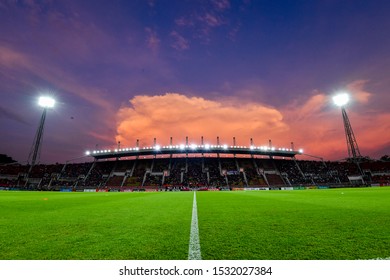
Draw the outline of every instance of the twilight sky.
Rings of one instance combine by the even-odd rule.
[[[152,145],[154,136],[161,145],[168,144],[171,135],[175,144],[183,143],[187,135],[191,143],[199,143],[202,135],[209,144],[215,144],[217,135],[225,144],[231,144],[234,136],[238,145],[248,145],[251,137],[256,145],[268,145],[269,138],[276,147],[289,147],[291,142],[309,154],[332,160],[344,159],[347,154],[341,111],[332,104],[331,98],[337,91],[349,91],[353,100],[346,108],[362,155],[378,158],[390,152],[390,1],[384,0],[259,1],[251,0],[158,0],[106,1],[0,0],[0,151],[21,162],[26,162],[42,112],[36,103],[40,94],[49,94],[56,98],[58,105],[47,114],[41,157],[43,163],[64,162],[84,155],[85,150],[113,148],[119,140],[122,146],[134,146],[137,138],[141,145]]]

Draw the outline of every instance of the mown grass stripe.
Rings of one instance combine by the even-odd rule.
[[[191,260],[201,260],[201,254],[199,238],[198,219],[197,211],[196,192],[194,192],[193,202],[192,215],[191,228],[190,237],[189,248],[188,259]]]

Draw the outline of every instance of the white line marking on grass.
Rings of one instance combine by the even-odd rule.
[[[390,260],[390,257],[386,257],[384,258],[380,258],[368,259],[371,260]]]
[[[192,215],[191,227],[190,238],[189,247],[188,260],[201,260],[201,255],[199,237],[198,221],[197,208],[196,196],[196,192],[194,192]]]

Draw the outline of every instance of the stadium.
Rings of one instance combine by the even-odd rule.
[[[390,273],[390,116],[389,81],[385,74],[390,72],[388,35],[390,2],[356,1],[252,1],[246,0],[158,1],[66,1],[0,1],[1,24],[0,55],[0,214],[0,279],[51,279],[56,278],[109,279],[143,276],[183,276],[187,278],[217,276],[268,276],[277,279],[313,279],[320,275],[324,278],[385,279]]]
[[[353,161],[302,160],[303,150],[294,150],[294,144],[289,149],[270,146],[239,146],[220,144],[218,137],[215,145],[204,143],[202,138],[200,145],[189,143],[187,137],[185,144],[173,145],[161,146],[156,143],[149,147],[118,147],[111,149],[87,151],[82,163],[67,162],[63,164],[5,164],[0,166],[0,193],[3,230],[3,236],[13,236],[1,244],[1,259],[169,259],[359,259],[387,259],[390,254],[388,203],[390,175],[390,162],[369,160]]]
[[[175,144],[171,136],[169,145],[159,145],[155,137],[152,146],[140,146],[138,139],[134,147],[118,147],[99,150],[87,150],[85,155],[62,164],[39,164],[46,112],[56,104],[53,99],[46,97],[38,101],[43,111],[27,164],[19,164],[3,154],[0,169],[0,206],[3,236],[10,236],[1,243],[0,259],[122,260],[247,260],[268,259],[272,260],[333,259],[388,259],[390,255],[389,209],[390,161],[371,160],[361,156],[354,134],[344,107],[342,108],[349,158],[343,161],[324,161],[321,157],[305,155],[302,149],[295,150],[293,141],[290,148],[273,146],[270,139],[268,146],[256,146],[251,138],[249,146],[237,145],[234,136],[232,145],[222,144],[218,136],[215,143],[206,143],[202,135],[200,145],[186,138],[184,143]],[[344,96],[339,103],[343,106],[348,101]],[[316,160],[300,159],[309,156]]]

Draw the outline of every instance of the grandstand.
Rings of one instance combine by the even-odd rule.
[[[0,189],[39,190],[72,191],[140,191],[207,190],[257,190],[307,188],[326,188],[368,185],[373,186],[390,185],[390,162],[374,161],[361,162],[359,167],[353,162],[302,160],[297,159],[303,152],[284,148],[278,149],[271,147],[212,145],[200,145],[160,146],[156,145],[152,147],[139,147],[87,152],[93,161],[78,163],[36,165],[30,170],[28,165],[13,164],[0,166]]]

